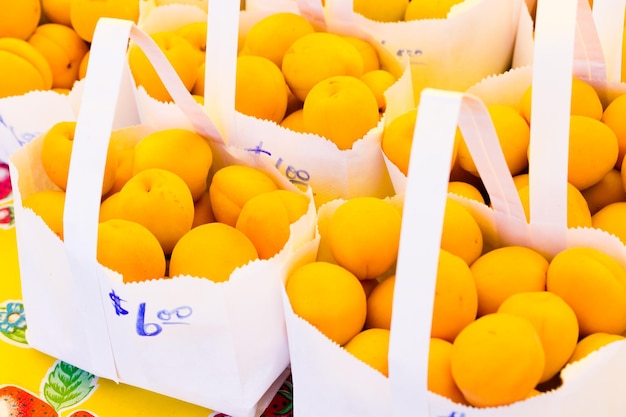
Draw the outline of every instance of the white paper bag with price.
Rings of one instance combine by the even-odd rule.
[[[353,0],[327,0],[323,6],[321,0],[249,0],[246,4],[246,10],[267,12],[281,10],[298,11],[322,28],[340,33],[349,28],[356,28],[370,36],[381,46],[396,57],[407,56],[410,61],[415,100],[419,102],[419,92],[426,87],[463,91],[487,76],[501,73],[511,68],[528,64],[530,56],[528,52],[532,42],[532,19],[525,0],[466,0],[452,7],[447,18],[394,22],[379,22],[371,20],[353,11]],[[532,6],[532,0],[528,0],[528,6]]]
[[[216,129],[188,92],[155,43],[131,22],[102,18],[92,44],[90,64],[78,116],[66,197],[63,242],[37,216],[21,206],[22,199],[35,191],[54,187],[43,172],[39,158],[42,136],[23,147],[12,156],[10,165],[14,192],[17,238],[29,345],[99,376],[136,386],[237,416],[247,417],[260,415],[283,379],[289,360],[280,292],[285,274],[296,265],[315,258],[317,242],[315,235],[315,210],[311,193],[309,211],[292,226],[290,239],[280,253],[270,260],[255,261],[233,272],[228,282],[215,283],[207,279],[187,276],[125,284],[119,276],[96,262],[97,225],[104,164],[129,38],[139,44],[158,70],[164,83],[194,129],[210,141],[217,166],[239,163],[265,170],[284,188],[296,190],[266,159],[224,145]],[[130,129],[154,129],[137,121]],[[165,111],[160,117],[169,118]]]
[[[484,101],[474,95],[426,89],[419,105],[408,177],[403,188],[404,202],[402,230],[396,275],[389,353],[389,378],[384,376],[353,357],[294,314],[284,292],[294,387],[294,407],[300,416],[386,415],[397,416],[416,415],[434,417],[527,417],[570,417],[623,415],[626,401],[621,392],[626,373],[626,341],[613,343],[566,367],[561,373],[562,385],[556,389],[507,406],[480,409],[457,404],[427,390],[428,360],[434,295],[444,211],[450,167],[457,124],[461,129],[492,202],[491,208],[465,199],[466,206],[475,208],[474,215],[482,217],[482,225],[490,224],[494,246],[515,244],[532,247],[550,258],[565,248],[579,246],[593,247],[612,256],[626,268],[626,247],[615,237],[596,229],[568,229],[566,215],[566,188],[569,115],[577,5],[571,1],[539,1],[535,68],[530,69],[534,84],[531,159],[531,217],[528,223]],[[318,217],[323,218],[326,207],[321,207]],[[331,410],[320,404],[334,404]]]
[[[394,193],[379,150],[384,123],[415,105],[411,93],[411,80],[408,64],[404,66],[395,58],[380,48],[379,54],[386,68],[400,78],[387,92],[387,111],[382,120],[350,149],[342,151],[332,142],[320,136],[296,132],[282,127],[273,122],[259,119],[236,112],[234,104],[235,94],[238,27],[244,31],[265,14],[240,12],[238,5],[229,0],[213,0],[209,3],[205,85],[205,109],[229,144],[258,154],[268,159],[293,183],[312,187],[318,205],[335,198],[368,195],[384,197]],[[148,96],[140,92],[140,107],[144,116],[152,121],[154,112],[167,105],[149,100],[142,102]],[[357,37],[364,37],[363,33],[351,31]]]

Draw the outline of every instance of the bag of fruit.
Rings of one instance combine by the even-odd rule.
[[[350,300],[350,310],[342,315],[315,321],[310,309],[303,308],[298,291],[306,277],[306,265],[294,271],[287,279],[284,295],[294,390],[294,408],[304,415],[532,416],[619,415],[626,405],[617,388],[626,366],[626,249],[617,237],[593,227],[570,228],[567,223],[582,205],[569,202],[567,150],[577,3],[539,1],[534,66],[531,70],[533,115],[530,178],[530,222],[526,217],[523,194],[516,189],[496,127],[485,103],[475,95],[426,89],[419,104],[408,176],[403,193],[403,214],[395,277],[385,273],[366,298],[358,293],[358,283],[341,286],[342,300]],[[492,206],[447,193],[450,165],[454,152],[457,123],[483,182]],[[324,205],[319,211],[320,249],[328,245],[340,268],[344,252],[333,248],[334,235],[349,243],[354,230],[366,229],[371,221],[361,217],[340,234],[333,228],[344,223],[349,201]],[[348,322],[354,323],[352,339],[338,341],[333,335]],[[489,241],[470,262],[461,256],[482,239]],[[357,271],[349,278],[347,265],[340,274],[344,282],[355,282],[355,276],[367,285]],[[472,210],[468,223],[461,220],[471,211],[451,209],[456,206]],[[596,146],[601,146],[601,135],[594,136]],[[386,314],[388,329],[379,323]],[[462,243],[469,230],[472,239]]]
[[[331,0],[323,2],[319,0],[285,0],[281,2],[260,0],[252,0],[246,3],[246,10],[297,10],[324,29],[339,33],[357,28],[370,36],[396,57],[408,57],[411,66],[415,99],[419,101],[419,92],[426,87],[447,89],[462,91],[489,75],[502,73],[510,68],[527,64],[530,57],[527,52],[532,41],[532,19],[527,6],[532,6],[532,0],[526,4],[523,0],[503,1],[494,0],[466,1],[459,0],[437,1],[422,0],[418,1],[398,0],[383,2],[365,0],[343,1]]]
[[[311,193],[298,191],[261,157],[225,145],[212,124],[149,37],[129,21],[102,19],[97,27],[76,124],[60,122],[11,155],[10,165],[14,193],[17,239],[29,345],[101,377],[147,389],[236,416],[259,416],[284,378],[289,361],[280,290],[285,274],[299,263],[308,261],[316,253],[315,210]],[[124,71],[129,38],[143,49],[194,129],[157,130],[139,120],[124,129],[112,129],[118,92]],[[128,171],[124,168],[129,149],[132,162]]]
[[[234,2],[214,1],[209,6],[204,83],[202,89],[194,94],[204,97],[205,109],[229,144],[266,157],[293,183],[299,186],[312,186],[317,204],[340,197],[363,195],[386,196],[393,192],[379,150],[381,133],[388,114],[401,111],[413,105],[408,65],[403,68],[397,59],[375,45],[364,35],[352,32],[350,38],[332,33],[315,31],[311,23],[299,14],[289,13],[259,14],[240,10]],[[143,114],[150,119],[154,100],[143,107]],[[287,48],[294,52],[289,64],[281,65],[283,55],[288,56]],[[359,77],[366,69],[372,76],[369,82]],[[314,84],[319,84],[316,95],[308,95]],[[335,104],[329,99],[334,90],[338,99]]]

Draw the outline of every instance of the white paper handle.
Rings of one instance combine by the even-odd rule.
[[[568,165],[570,108],[576,23],[578,4],[569,0],[539,0],[537,6],[534,57],[533,61],[532,96],[529,162],[530,217],[531,223],[552,225],[565,232],[567,225],[567,187]]]
[[[624,12],[626,8],[626,0],[595,0],[593,8],[593,17],[599,40],[602,46],[606,63],[607,77],[607,81],[619,82],[621,78],[622,54],[622,49],[624,26]]]
[[[428,416],[427,379],[429,346],[442,227],[446,202],[450,163],[453,151],[457,122],[460,127],[482,177],[489,177],[493,187],[503,190],[503,199],[497,203],[505,212],[523,216],[523,211],[486,106],[477,98],[468,94],[429,89],[424,89],[418,109],[405,195],[402,228],[396,274],[389,354],[389,372],[394,416],[419,415]],[[493,173],[504,171],[507,175],[499,176]]]

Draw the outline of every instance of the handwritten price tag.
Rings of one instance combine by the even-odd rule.
[[[136,333],[140,336],[156,336],[163,332],[164,326],[171,325],[189,325],[190,323],[186,320],[192,315],[193,311],[192,307],[184,305],[175,307],[170,309],[163,309],[157,310],[153,317],[146,321],[147,303],[143,302],[138,304],[135,322]],[[124,306],[128,302],[112,290],[109,294],[116,316],[128,316],[131,312]]]

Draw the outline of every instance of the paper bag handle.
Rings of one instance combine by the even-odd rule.
[[[624,11],[626,8],[626,0],[595,0],[592,12],[601,48],[604,52],[607,76],[607,81],[614,82],[619,82],[621,79],[622,55],[622,48],[624,29]]]
[[[481,176],[491,170],[489,177],[493,186],[508,191],[503,193],[505,197],[498,204],[510,213],[524,214],[510,174],[499,177],[492,173],[508,171],[488,110],[481,100],[469,94],[430,89],[424,89],[418,109],[405,194],[400,244],[396,273],[389,353],[389,377],[391,386],[393,416],[428,415],[427,379],[429,347],[441,237],[447,194],[450,161],[452,157],[457,123],[461,129]]]

